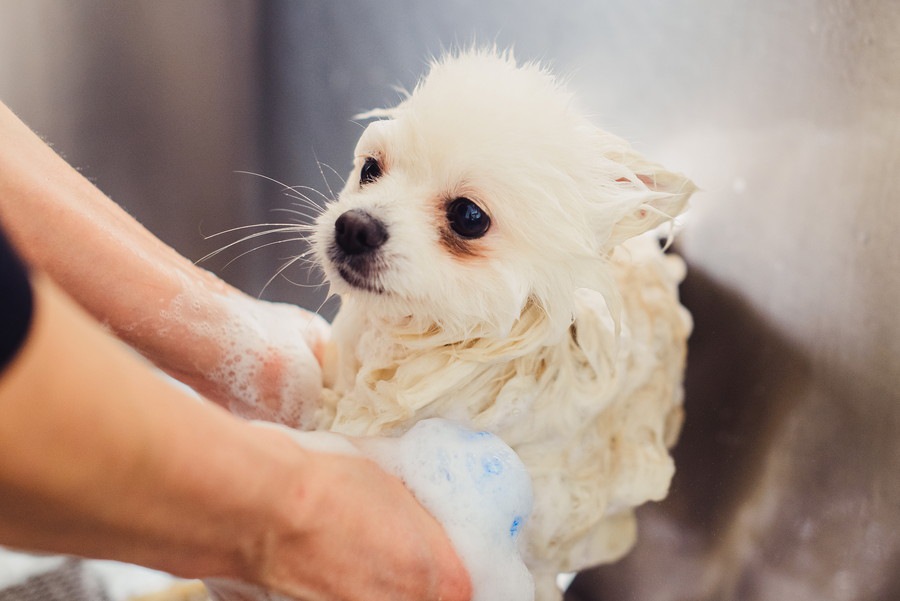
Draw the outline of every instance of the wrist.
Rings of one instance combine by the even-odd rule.
[[[247,423],[228,419],[238,427],[230,433],[220,431],[214,444],[222,445],[218,460],[204,461],[204,468],[189,466],[187,470],[196,469],[192,474],[169,475],[176,479],[194,481],[186,497],[193,499],[184,510],[189,514],[196,508],[203,511],[192,520],[172,520],[182,524],[177,528],[187,536],[186,540],[171,532],[180,541],[173,547],[179,554],[168,552],[164,564],[138,562],[187,578],[226,578],[271,588],[284,540],[296,542],[305,534],[309,523],[306,499],[310,494],[307,484],[311,479],[309,454],[281,433],[264,431]],[[184,463],[193,463],[188,457]]]
[[[256,515],[248,521],[247,535],[235,552],[237,572],[230,576],[239,580],[268,588],[277,589],[279,584],[292,575],[283,573],[283,562],[279,561],[288,549],[295,551],[306,547],[306,540],[315,523],[316,508],[323,500],[318,455],[302,448],[286,434],[273,429],[253,426],[253,436],[261,452],[257,461],[263,465],[264,474],[255,499],[250,501],[250,506]]]

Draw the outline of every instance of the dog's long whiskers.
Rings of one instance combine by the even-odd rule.
[[[282,265],[273,275],[266,283],[260,291],[259,296],[261,298],[268,286],[287,269],[302,258],[302,255],[298,255],[289,260]]]
[[[321,210],[322,203],[312,199],[309,195],[302,192],[299,190],[307,189],[316,193],[323,199],[324,203],[328,203],[331,199],[314,188],[298,185],[291,190],[292,194],[287,191],[284,192],[285,195],[298,200],[304,201],[309,208]]]
[[[290,259],[300,263],[300,265],[308,270],[318,266],[317,262],[309,258],[304,256],[304,253],[299,254],[292,257]]]
[[[320,164],[325,167],[335,174],[341,182],[343,184],[341,185],[346,184],[346,180],[344,176],[343,176],[336,170],[331,166],[325,163]]]
[[[235,173],[250,175],[273,182],[283,187],[284,191],[291,191],[299,195],[298,200],[307,200],[311,205],[318,206],[304,194],[299,190],[310,190],[319,193],[326,202],[330,200],[327,196],[316,190],[307,186],[301,186],[297,185],[293,186],[287,184],[269,176],[253,172],[239,170]]]
[[[312,201],[309,197],[302,193],[298,190],[306,190],[316,194],[323,199],[324,202],[327,203],[331,202],[336,198],[329,188],[329,190],[332,194],[331,198],[319,190],[310,186],[301,185],[298,185],[291,188],[295,193],[300,194],[306,199],[313,203],[317,208],[321,208],[319,204]]]
[[[314,254],[315,253],[315,249],[311,247],[310,247],[305,250],[301,252],[299,256],[305,258],[303,259],[308,259],[310,255]]]
[[[285,196],[304,202],[295,202],[290,204],[310,210],[313,214],[313,216],[318,216],[324,212],[324,208],[307,197],[305,196],[298,196],[294,194],[285,193]]]
[[[223,267],[224,270],[233,263],[243,257],[254,252],[270,246],[274,246],[291,242],[302,242],[306,241],[306,238],[289,238],[263,244],[241,253],[227,262]]]
[[[313,211],[315,217],[319,216],[325,212],[325,208],[317,205],[315,207],[304,205],[300,203],[291,203],[291,205],[296,207],[299,209],[307,209]]]
[[[310,225],[308,220],[313,220],[317,218],[320,214],[312,214],[302,211],[304,207],[303,205],[299,205],[296,203],[292,203],[292,205],[298,207],[294,209],[284,208],[275,208],[270,210],[273,212],[284,212],[293,214],[297,215],[306,219],[306,221],[298,224],[299,225]]]
[[[204,240],[208,240],[219,236],[237,231],[248,229],[264,227],[295,227],[299,224],[287,223],[261,223],[259,224],[245,225],[231,228],[208,235],[205,235],[200,232]]]
[[[305,283],[297,282],[286,275],[281,273],[281,278],[287,281],[291,284],[297,287],[310,289],[314,290],[325,286],[328,282],[323,281],[316,284],[312,283]]]
[[[313,187],[301,185],[291,186],[275,178],[255,172],[239,170],[235,172],[253,176],[282,186],[284,195],[299,201],[290,204],[295,208],[276,208],[272,210],[289,213],[297,217],[287,219],[292,223],[259,224],[235,227],[205,238],[209,238],[232,232],[265,227],[272,228],[245,236],[214,251],[199,259],[198,263],[208,260],[226,250],[258,237],[282,233],[294,233],[294,237],[265,243],[240,253],[225,264],[223,269],[244,256],[264,248],[294,242],[309,242],[309,235],[316,229],[313,224],[324,211],[324,205],[335,200],[335,194],[323,172],[323,164],[315,159],[328,191],[328,195]],[[287,260],[267,281],[260,291],[260,298],[276,278],[283,277],[295,286],[317,288],[328,282],[323,278],[320,284],[302,284],[287,277],[284,271],[298,262],[308,270],[318,266],[317,260],[309,259],[315,250],[310,246],[307,250]],[[342,180],[341,176],[332,167],[325,165]],[[313,195],[318,196],[317,200],[313,200]]]
[[[321,161],[318,160],[317,156],[315,156],[316,163],[321,176],[332,199],[336,197],[333,190],[330,185],[324,172]]]
[[[230,243],[208,254],[197,260],[196,263],[201,263],[214,257],[226,250],[244,242],[263,236],[279,233],[298,232],[302,232],[301,226],[297,224],[284,224],[284,227],[279,227],[261,232],[257,232]],[[243,226],[246,227],[254,227],[252,226]]]

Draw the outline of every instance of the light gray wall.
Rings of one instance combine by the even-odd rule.
[[[391,85],[412,86],[431,54],[474,39],[515,46],[519,57],[546,59],[568,76],[600,124],[627,138],[648,154],[691,175],[702,188],[679,241],[692,268],[683,293],[698,322],[691,346],[685,431],[676,452],[678,471],[669,500],[641,511],[641,543],[627,560],[580,577],[572,589],[577,598],[653,600],[892,600],[900,597],[900,316],[900,252],[894,239],[900,225],[900,3],[887,0],[718,1],[442,2],[153,2],[0,0],[0,96],[103,188],[167,241],[194,259],[217,247],[219,240],[203,241],[199,234],[280,217],[269,209],[291,205],[278,186],[233,171],[248,170],[328,192],[316,159],[344,175],[360,128],[349,120],[354,112],[396,101]],[[220,273],[255,294],[292,249],[271,249],[248,255]],[[278,279],[265,296],[317,306],[316,294]],[[332,187],[340,178],[324,169]]]

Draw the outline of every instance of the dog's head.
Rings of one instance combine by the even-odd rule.
[[[529,303],[541,308],[560,331],[572,322],[574,289],[586,287],[610,293],[606,260],[611,249],[623,240],[655,227],[681,213],[694,187],[690,181],[643,158],[622,140],[595,127],[574,110],[572,98],[546,70],[534,64],[518,67],[510,55],[487,51],[471,51],[436,62],[411,95],[398,106],[366,115],[385,118],[370,123],[356,146],[354,169],[337,201],[329,206],[317,222],[315,237],[316,253],[335,292],[362,300],[366,309],[378,314],[414,319],[460,335],[505,335]]]

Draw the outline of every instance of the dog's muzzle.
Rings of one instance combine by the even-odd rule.
[[[376,293],[385,292],[378,281],[378,274],[383,263],[378,251],[390,237],[385,224],[362,209],[352,209],[340,215],[336,220],[334,226],[334,242],[328,254],[330,260],[341,277],[348,283],[357,288]]]

